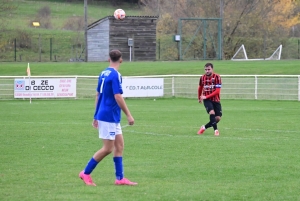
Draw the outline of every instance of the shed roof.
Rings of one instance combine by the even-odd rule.
[[[87,29],[90,29],[106,20],[111,19],[115,19],[114,16],[107,16],[105,17],[100,19],[88,25]],[[143,18],[152,19],[156,19],[159,17],[157,16],[126,16],[126,19],[139,19]]]

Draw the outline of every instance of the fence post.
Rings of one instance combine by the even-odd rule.
[[[175,94],[175,79],[173,75],[172,80],[172,95],[174,98]]]
[[[300,59],[300,40],[298,40],[298,59]]]
[[[16,53],[16,37],[14,40],[14,61],[16,61],[16,56],[17,58]]]
[[[255,78],[255,100],[257,100],[257,96],[258,84],[258,79],[256,75]]]
[[[41,62],[41,34],[39,34],[39,62]]]
[[[158,49],[158,60],[160,60],[160,50],[161,46],[160,39],[158,39],[159,48]]]
[[[298,101],[300,101],[300,76],[298,76]]]
[[[50,61],[52,61],[52,38],[50,38]]]
[[[75,75],[76,88],[76,95],[75,99],[77,99],[78,93],[77,94],[78,89],[77,82],[78,77],[76,76]]]

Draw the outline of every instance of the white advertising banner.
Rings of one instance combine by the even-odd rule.
[[[162,78],[123,78],[122,83],[123,93],[123,97],[156,97],[163,96],[164,94],[164,79]]]
[[[28,79],[15,79],[14,82],[14,98],[57,98],[76,97],[76,78],[52,78],[36,79],[32,78],[30,79],[26,78]]]

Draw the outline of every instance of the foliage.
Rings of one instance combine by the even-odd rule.
[[[293,39],[294,44],[290,44],[289,36],[300,37],[300,26],[299,21],[300,1],[258,0],[250,1],[230,0],[174,0],[170,1],[158,0],[140,0],[136,1],[126,0],[119,0],[118,3],[126,11],[127,15],[155,15],[160,16],[157,25],[157,46],[161,49],[156,51],[161,53],[156,59],[167,60],[178,60],[178,55],[177,44],[173,40],[173,36],[178,33],[178,18],[185,17],[219,18],[221,14],[224,18],[223,23],[223,58],[230,59],[237,49],[243,43],[247,44],[249,55],[254,58],[263,57],[264,53],[275,49],[281,44],[287,44],[283,48],[283,58],[298,58],[297,52],[297,48],[294,47],[297,41]],[[31,41],[35,41],[39,34],[48,40],[42,43],[43,47],[42,51],[48,54],[44,56],[43,61],[49,61],[49,38],[53,38],[54,45],[56,48],[57,57],[63,59],[57,61],[68,61],[75,53],[83,50],[74,50],[74,47],[84,47],[83,26],[83,0],[75,0],[71,2],[64,0],[19,1],[2,0],[0,3],[0,21],[6,21],[0,25],[0,49],[2,61],[13,61],[14,57],[14,44],[12,43],[20,31],[28,35],[32,36]],[[96,0],[88,1],[88,24],[89,24],[105,16],[112,14],[116,7],[112,5],[112,1]],[[190,49],[187,53],[191,59],[202,59],[199,55],[203,54],[203,34],[200,29],[193,42]],[[36,56],[33,50],[19,48],[19,43],[28,44],[29,38],[27,41],[17,41],[17,58],[21,55],[23,59],[28,58],[28,61],[35,61]],[[198,24],[185,24],[184,33],[188,35],[182,37],[187,46],[196,31]],[[207,47],[212,47],[217,44],[216,39],[216,30],[210,31],[213,40],[208,38],[206,43]],[[32,28],[32,21],[41,21],[41,27],[37,28]],[[215,50],[211,48],[206,50],[208,55],[215,55]],[[23,40],[24,37],[17,37],[17,39]],[[160,47],[158,45],[158,41],[160,41]],[[222,7],[220,2],[223,2]],[[22,45],[20,47],[27,47]]]
[[[225,59],[228,59],[232,57],[236,48],[240,46],[243,42],[242,37],[246,38],[250,41],[256,41],[255,45],[251,49],[252,52],[257,52],[256,58],[261,53],[260,49],[264,46],[270,46],[271,50],[275,46],[279,46],[281,41],[277,38],[288,38],[290,33],[291,28],[300,23],[300,5],[299,1],[287,0],[255,0],[251,1],[229,0],[213,0],[209,1],[205,0],[183,0],[173,1],[151,0],[140,0],[145,6],[145,12],[161,16],[158,23],[158,29],[160,33],[177,34],[176,23],[179,18],[188,17],[216,18],[223,17],[223,47]],[[189,27],[191,34],[193,34],[193,28]],[[174,24],[175,28],[172,26],[166,26]]]
[[[80,31],[84,30],[84,17],[75,16],[71,16],[73,17],[68,18],[63,27],[63,29],[76,31]]]

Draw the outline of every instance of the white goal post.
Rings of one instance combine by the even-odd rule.
[[[250,59],[248,58],[246,50],[244,45],[242,44],[240,48],[239,48],[231,59],[233,61],[247,61],[264,60],[280,60],[281,58],[282,49],[282,45],[279,46],[273,53],[270,57],[266,58],[258,58]]]

